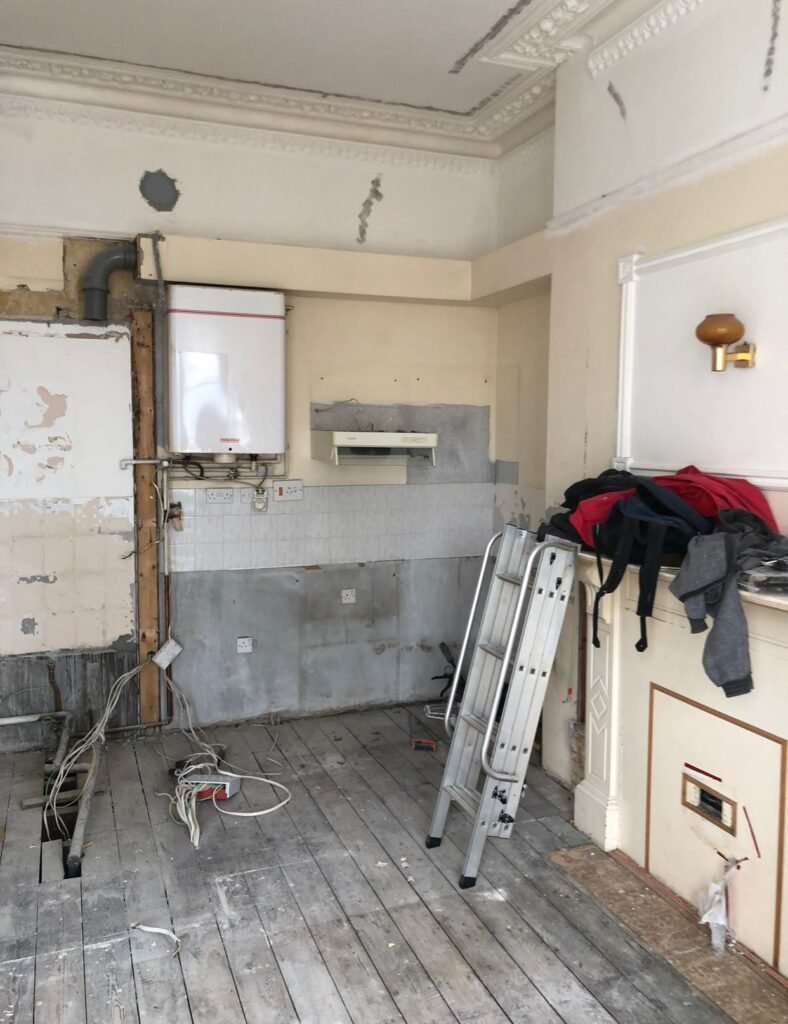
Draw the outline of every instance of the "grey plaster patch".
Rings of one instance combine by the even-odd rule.
[[[57,575],[54,573],[44,575],[38,575],[22,576],[18,577],[18,583],[31,584],[37,583],[46,584],[54,584],[57,580]]]
[[[407,466],[407,483],[489,483],[493,481],[493,466],[489,457],[490,437],[490,406],[456,405],[366,405],[356,402],[343,401],[327,405],[312,404],[310,415],[311,430],[375,430],[399,432],[434,432],[439,434],[436,467],[415,462]]]
[[[381,201],[384,197],[380,187],[382,182],[382,174],[379,173],[371,180],[369,192],[363,203],[360,211],[358,217],[359,226],[356,240],[358,244],[365,244],[367,237],[369,220],[373,207],[374,203]]]
[[[302,569],[240,570],[182,573],[173,575],[173,631],[185,648],[173,667],[176,682],[190,700],[196,722],[203,725],[276,713],[289,716],[395,703],[406,698],[427,699],[440,692],[430,678],[443,671],[444,663],[437,646],[443,640],[456,648],[461,639],[477,576],[479,558],[469,557],[329,566],[317,573]],[[235,650],[236,637],[249,635],[256,639],[252,655],[238,656]],[[356,605],[341,606],[340,591],[348,586],[357,589]]]
[[[769,42],[764,66],[762,91],[768,91],[770,87],[773,74],[777,45],[779,37],[781,9],[781,0],[772,0],[771,11],[771,28]]]
[[[505,484],[511,484],[515,485],[519,483],[519,462],[503,460],[496,460],[494,467],[494,478],[496,483]]]
[[[32,617],[26,617],[21,620],[21,632],[26,635],[32,635],[36,634],[38,625],[36,619]]]
[[[152,171],[146,171],[142,176],[139,183],[140,194],[151,207],[160,212],[168,212],[173,210],[180,197],[180,193],[175,179],[171,178],[163,169]]]
[[[607,91],[616,104],[622,119],[626,121],[627,117],[627,110],[623,98],[611,80],[608,84]]]

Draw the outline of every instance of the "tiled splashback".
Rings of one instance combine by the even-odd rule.
[[[232,504],[208,504],[203,489],[173,489],[170,500],[183,504],[183,531],[170,530],[172,572],[282,567],[286,566],[451,557],[481,554],[493,531],[494,485],[487,483],[305,487],[303,501],[274,502],[269,499],[268,512],[254,512],[250,488],[236,488]]]

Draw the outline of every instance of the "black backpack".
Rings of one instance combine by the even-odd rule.
[[[696,535],[711,533],[714,521],[705,517],[672,491],[643,478],[630,478],[635,481],[636,493],[615,503],[606,522],[595,528],[595,547],[601,584],[595,599],[593,611],[593,646],[599,647],[598,629],[599,607],[602,597],[615,591],[623,578],[628,564],[640,565],[638,602],[636,612],[640,619],[640,638],[634,647],[641,653],[648,647],[646,620],[652,613],[660,566],[665,565],[680,565],[690,540]],[[603,575],[601,556],[611,557],[612,563],[606,579]]]
[[[538,541],[543,541],[548,536],[552,536],[585,546],[584,542],[570,521],[570,516],[583,500],[607,493],[632,489],[640,479],[629,472],[609,469],[595,477],[583,479],[572,484],[565,492],[562,505],[567,511],[556,512],[548,521],[541,524],[537,532]]]

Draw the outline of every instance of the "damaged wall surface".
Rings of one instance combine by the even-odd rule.
[[[3,355],[0,403],[0,541],[6,573],[0,589],[0,651],[3,655],[84,647],[104,647],[133,633],[133,563],[128,557],[132,551],[133,507],[131,472],[120,469],[120,460],[132,453],[129,336],[126,329],[5,321],[0,324],[0,346]]]
[[[468,257],[487,250],[496,245],[497,178],[493,161],[202,124],[198,121],[81,108],[52,101],[0,97],[0,137],[6,157],[0,169],[4,223],[73,233],[129,236],[158,229],[166,233],[380,252]],[[167,196],[153,192],[153,206],[139,186],[146,172],[165,175],[175,183]],[[359,242],[359,214],[377,175],[382,175],[384,197],[370,209],[364,238]],[[535,209],[532,219],[543,227],[550,208]],[[85,160],[85,153],[101,154],[98,160]],[[52,167],[51,178],[42,170]]]
[[[444,672],[445,661],[437,648],[442,640],[456,648],[461,640],[479,566],[477,558],[449,558],[248,572],[205,572],[176,574],[173,578],[174,631],[185,648],[173,667],[175,680],[191,701],[197,720],[204,724],[270,714],[297,715],[438,696],[444,682],[431,682],[430,677]],[[254,636],[252,655],[236,655],[236,637]],[[341,590],[351,588],[357,593],[355,604],[341,604]]]
[[[658,187],[670,168],[685,162],[687,171],[699,176],[711,160],[732,159],[754,145],[781,141],[785,136],[788,101],[788,31],[774,23],[774,0],[715,0],[711,3],[662,4],[670,22],[663,33],[650,31],[648,12],[632,28],[595,50],[578,55],[558,68],[557,90],[554,216],[559,219],[579,212],[600,200],[609,205],[619,190],[628,190],[625,199]]]

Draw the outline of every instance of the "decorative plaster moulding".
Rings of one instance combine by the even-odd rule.
[[[645,13],[630,23],[591,51],[588,57],[588,66],[593,76],[597,76],[641,47],[649,43],[656,37],[677,24],[687,15],[695,11],[703,4],[704,0],[663,0]]]
[[[120,127],[128,115],[153,115],[191,123],[195,132],[242,130],[249,136],[254,130],[319,137],[329,144],[336,141],[405,148],[489,159],[500,156],[504,148],[499,138],[554,101],[554,75],[542,67],[539,74],[519,79],[474,115],[454,114],[381,103],[323,97],[251,83],[233,82],[192,74],[82,57],[0,46],[0,96],[40,101],[53,101],[90,111],[100,108],[117,115]]]
[[[485,175],[495,174],[494,160],[432,151],[411,147],[376,144],[298,134],[294,132],[275,131],[191,120],[187,118],[107,108],[103,109],[77,103],[0,94],[0,117],[41,120],[101,127],[111,130],[144,134],[176,139],[192,139],[213,144],[250,146],[274,151],[328,156],[340,159],[369,162],[384,166],[412,166],[434,170]]]
[[[583,48],[588,41],[578,34],[581,28],[611,5],[615,0],[538,0],[527,7],[525,18],[518,18],[508,31],[495,38],[482,53],[480,59],[486,62],[526,70],[536,71],[555,68],[575,52]]]

